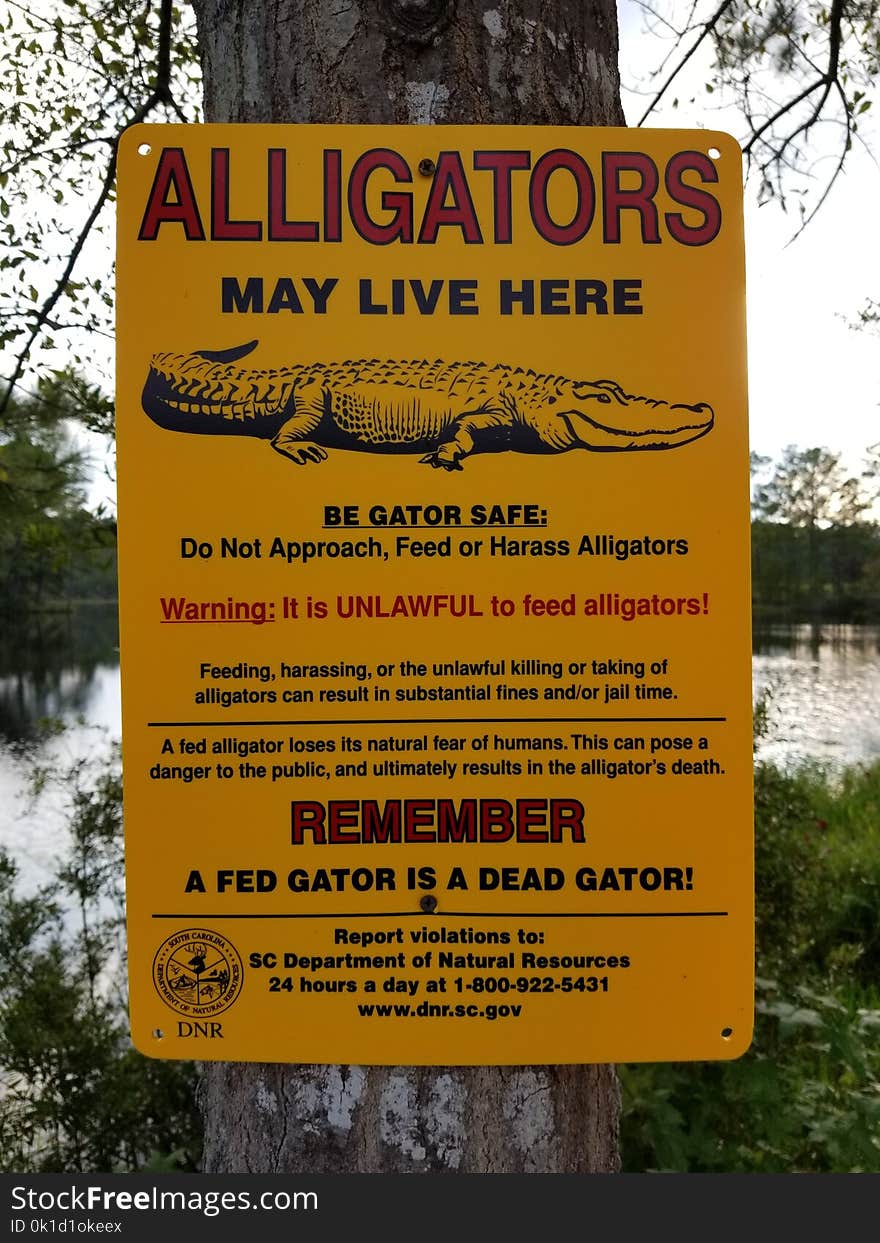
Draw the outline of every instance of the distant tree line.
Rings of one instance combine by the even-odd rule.
[[[755,618],[762,621],[868,622],[880,618],[880,527],[876,509],[880,490],[880,443],[868,449],[862,471],[856,476],[845,471],[840,455],[825,448],[787,447],[778,462],[752,454],[752,595]]]

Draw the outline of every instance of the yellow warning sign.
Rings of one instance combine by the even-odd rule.
[[[142,1052],[172,1058],[380,1064],[511,1064],[732,1058],[749,1046],[753,988],[748,473],[740,150],[727,135],[709,132],[517,127],[208,126],[136,126],[120,150],[118,439],[124,766],[132,1032]]]

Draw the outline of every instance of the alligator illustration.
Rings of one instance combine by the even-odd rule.
[[[714,412],[704,401],[690,406],[630,394],[612,380],[581,381],[505,365],[470,362],[369,360],[295,365],[279,369],[249,370],[236,365],[259,344],[254,341],[228,350],[154,354],[142,398],[143,410],[162,428],[191,433],[247,436],[271,440],[272,447],[297,464],[322,461],[330,448],[386,453],[422,453],[421,461],[449,471],[462,469],[462,460],[473,454],[510,450],[532,454],[554,454],[580,448],[598,452],[673,449],[705,435],[713,428]]]

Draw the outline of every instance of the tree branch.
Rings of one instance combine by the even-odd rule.
[[[816,91],[822,89],[823,93],[807,120],[795,128],[783,141],[778,153],[782,154],[787,146],[800,134],[806,132],[817,120],[832,89],[837,85],[840,52],[842,37],[842,20],[844,0],[833,0],[829,18],[829,50],[827,66],[824,72],[797,95],[782,105],[762,124],[752,134],[751,138],[743,148],[743,153],[748,157],[755,145],[771,127]]]
[[[696,40],[667,77],[635,125],[639,128],[651,113],[659,104],[665,93],[702,44],[714,31],[718,23],[735,0],[722,0],[722,2],[713,14],[702,26]]]
[[[849,109],[846,105],[845,95],[839,84],[835,83],[836,88],[843,99],[846,131],[846,138],[834,170],[825,187],[818,201],[810,212],[805,215],[799,228],[787,244],[788,246],[797,239],[824,204],[842,172],[845,159],[851,143],[852,131],[852,121]]]
[[[22,375],[32,346],[46,326],[54,308],[64,292],[78,259],[95,223],[108,200],[112,191],[116,173],[119,142],[123,133],[132,126],[141,122],[159,105],[169,105],[180,115],[170,89],[170,57],[173,10],[172,0],[161,0],[156,73],[152,92],[118,130],[112,140],[113,148],[97,199],[72,247],[62,272],[51,291],[40,306],[31,329],[23,346],[16,356],[12,375],[6,378],[7,386],[0,402],[0,415],[4,414],[11,399],[13,391]]]

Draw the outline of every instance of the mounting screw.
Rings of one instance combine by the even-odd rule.
[[[418,171],[424,176],[431,176],[435,171],[436,165],[432,159],[426,157],[421,160],[418,165]]]
[[[420,900],[420,907],[423,912],[427,914],[431,914],[435,912],[437,907],[437,898],[429,894],[423,896]]]

